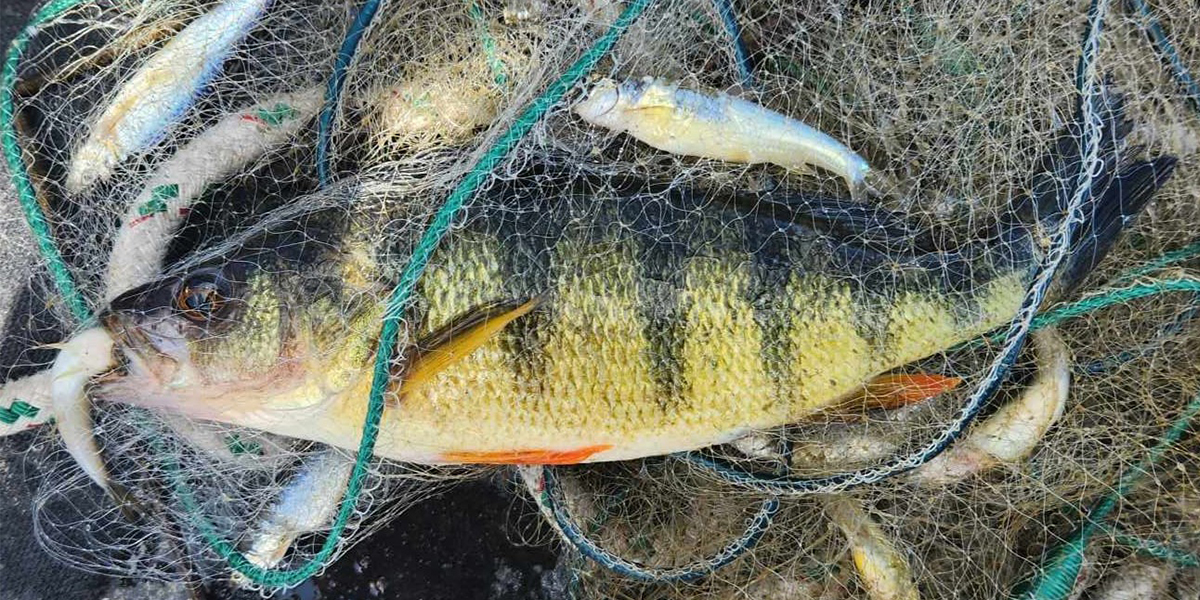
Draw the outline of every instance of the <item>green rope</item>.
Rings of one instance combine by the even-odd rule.
[[[90,310],[75,286],[73,278],[54,241],[49,225],[39,205],[33,185],[27,172],[15,129],[15,85],[20,60],[27,45],[40,26],[56,18],[88,0],[53,0],[36,13],[33,17],[11,42],[0,77],[0,137],[11,180],[16,188],[26,221],[32,232],[39,250],[53,278],[56,287],[77,321],[84,322],[90,319]]]
[[[504,63],[498,57],[496,41],[489,31],[488,24],[477,2],[471,0],[468,10],[469,14],[479,31],[486,60],[493,75],[493,80],[497,87],[504,87],[508,80],[505,71]]]
[[[1075,302],[1059,306],[1035,317],[1033,324],[1034,328],[1042,328],[1084,315],[1117,304],[1124,304],[1142,298],[1169,292],[1200,291],[1200,280],[1191,278],[1173,278],[1167,279],[1153,280],[1121,288],[1111,289],[1104,293],[1087,297]]]
[[[1112,283],[1119,283],[1131,280],[1176,263],[1200,256],[1200,240],[1182,248],[1169,252],[1139,267],[1130,270],[1118,276]]]
[[[1200,558],[1191,553],[1164,543],[1134,535],[1112,526],[1102,523],[1101,528],[1111,536],[1115,542],[1130,547],[1136,552],[1172,563],[1178,566],[1189,568],[1200,567]]]
[[[1016,597],[1033,600],[1058,600],[1066,598],[1073,589],[1083,563],[1084,554],[1088,541],[1103,526],[1103,522],[1119,503],[1171,446],[1178,441],[1191,422],[1200,412],[1200,393],[1187,406],[1168,430],[1151,450],[1148,457],[1121,475],[1113,492],[1107,496],[1085,517],[1087,521],[1073,538],[1054,552],[1024,589]]]

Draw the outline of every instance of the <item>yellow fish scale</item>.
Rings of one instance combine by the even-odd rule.
[[[761,352],[762,332],[754,317],[754,310],[744,293],[749,285],[748,263],[725,259],[697,259],[690,262],[685,276],[686,289],[681,300],[687,311],[682,360],[686,382],[678,418],[693,428],[718,432],[725,431],[735,424],[750,427],[776,422],[786,411],[786,406],[776,402],[773,386],[764,366]]]
[[[1009,321],[1015,314],[1023,298],[1026,285],[1022,275],[1014,272],[987,283],[978,291],[974,299],[976,307],[971,319],[965,322],[954,315],[954,308],[946,301],[927,294],[908,292],[901,294],[889,309],[886,361],[880,363],[879,370],[897,367],[947,349],[955,343],[983,334]]]
[[[683,314],[678,397],[666,397],[652,370],[652,353],[639,303],[639,269],[633,244],[624,241],[596,242],[566,241],[555,246],[551,319],[542,335],[540,385],[522,385],[515,370],[529,356],[511,356],[498,335],[384,412],[379,451],[384,456],[433,461],[444,453],[555,449],[613,445],[609,459],[727,441],[748,429],[782,424],[833,404],[882,371],[928,355],[1004,323],[1019,305],[1024,284],[1021,274],[1006,275],[982,287],[972,301],[977,318],[957,323],[952,302],[917,290],[901,293],[879,318],[888,322],[886,339],[871,341],[855,325],[868,307],[860,306],[847,283],[818,275],[794,276],[786,283],[791,309],[779,317],[791,350],[791,379],[780,388],[767,372],[762,349],[764,335],[748,297],[752,284],[751,265],[741,256],[690,259],[685,265],[679,301]],[[437,327],[486,301],[506,299],[503,268],[498,257],[499,241],[478,235],[449,248],[424,276],[430,327]],[[352,401],[338,406],[336,419],[358,426],[366,402]],[[364,399],[370,383],[365,376],[350,397]]]
[[[893,301],[888,314],[886,361],[881,367],[886,369],[905,364],[927,356],[945,348],[946,340],[951,340],[962,334],[962,328],[955,315],[951,304],[941,299],[919,292],[903,292]]]
[[[284,391],[281,384],[275,405],[286,407],[300,416],[307,409],[332,410],[339,414],[353,415],[351,422],[361,422],[365,414],[365,395],[371,381],[371,371],[362,367],[370,364],[375,352],[375,340],[383,312],[383,305],[372,305],[346,322],[342,320],[343,307],[332,298],[323,297],[314,301],[301,313],[304,318],[292,324],[294,329],[290,344],[290,356],[284,359],[293,363],[297,371],[305,374],[304,378],[295,388]],[[362,389],[362,396],[354,395],[357,400],[352,402],[327,402],[348,391],[352,393]],[[303,428],[310,428],[325,422],[300,418]]]
[[[396,413],[397,426],[406,440],[435,448],[448,447],[501,448],[511,447],[514,433],[528,427],[533,420],[524,410],[529,404],[520,394],[513,371],[498,336],[489,340],[469,355],[438,374],[428,383],[401,399],[398,408],[388,410]],[[423,286],[427,292],[429,329],[439,327],[485,302],[504,297],[503,279],[495,241],[483,236],[466,234],[445,259],[431,265],[424,276]]]
[[[216,340],[214,344],[202,344],[194,347],[191,358],[198,367],[208,370],[228,370],[248,373],[273,366],[282,354],[282,337],[279,331],[281,312],[281,301],[271,278],[256,275],[247,282],[246,305],[242,310],[242,321],[237,329]],[[238,355],[236,360],[230,360],[229,348],[235,349]],[[226,339],[237,339],[236,345],[227,344]]]
[[[539,405],[541,415],[551,427],[545,441],[555,446],[568,442],[563,436],[578,438],[597,436],[622,439],[661,427],[662,414],[658,407],[655,383],[648,366],[648,347],[638,310],[637,269],[634,248],[627,242],[605,243],[602,252],[594,245],[585,248],[582,241],[560,244],[555,259],[561,263],[558,272],[564,273],[556,284],[556,310],[545,347],[544,400]],[[590,260],[585,270],[579,262]]]
[[[960,331],[957,338],[963,340],[976,337],[1008,322],[1014,317],[1023,300],[1028,285],[1021,273],[1014,272],[997,278],[984,286],[978,293],[976,299],[979,310],[979,316],[974,327],[964,331]]]
[[[347,248],[340,263],[340,274],[346,288],[354,293],[367,293],[375,288],[377,282],[374,278],[378,276],[379,266],[371,253],[364,244],[353,244]]]
[[[318,368],[309,369],[323,375],[326,392],[321,397],[329,397],[329,391],[341,391],[365,381],[369,384],[371,377],[370,369],[364,369],[364,365],[370,365],[375,353],[375,342],[385,308],[381,303],[373,304],[346,323],[329,316],[342,314],[342,308],[328,300],[320,300],[318,304],[329,303],[329,311],[316,307],[310,314],[322,316],[320,326],[326,333],[314,332],[311,347],[318,347],[332,339],[341,341],[334,344],[334,349],[320,356]],[[330,326],[337,329],[332,335],[328,333]]]
[[[815,275],[792,277],[787,286],[795,310],[787,329],[793,353],[793,373],[798,394],[790,415],[794,418],[827,406],[834,400],[858,388],[866,379],[878,371],[870,342],[858,332],[854,300],[849,285]]]

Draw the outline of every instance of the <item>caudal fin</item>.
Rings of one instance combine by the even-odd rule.
[[[1145,151],[1139,147],[1128,147],[1126,139],[1133,126],[1124,112],[1124,98],[1106,82],[1094,103],[1093,114],[1101,123],[1101,136],[1097,158],[1085,164],[1084,129],[1085,123],[1082,106],[1078,107],[1074,121],[1057,137],[1050,151],[1040,162],[1030,198],[1016,208],[1019,218],[1026,223],[1039,223],[1045,232],[1057,228],[1065,217],[1067,206],[1077,194],[1083,169],[1092,169],[1091,185],[1081,208],[1083,221],[1075,230],[1066,262],[1060,268],[1056,288],[1058,293],[1069,291],[1091,272],[1113,246],[1118,236],[1146,206],[1155,193],[1171,176],[1178,160],[1173,156],[1162,156],[1149,159],[1133,159]]]
[[[1093,195],[1083,207],[1084,221],[1076,231],[1072,241],[1070,254],[1066,263],[1059,272],[1058,284],[1062,290],[1069,290],[1081,282],[1083,278],[1095,268],[1115,243],[1119,234],[1145,207],[1156,192],[1171,176],[1178,160],[1172,156],[1161,156],[1153,159],[1134,162],[1120,171],[1099,194]]]

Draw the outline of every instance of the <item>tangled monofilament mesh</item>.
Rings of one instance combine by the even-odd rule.
[[[290,118],[304,123],[226,175],[200,185],[172,243],[151,272],[179,271],[239,244],[270,221],[289,224],[357,189],[348,222],[382,212],[390,225],[367,230],[389,284],[363,291],[383,303],[430,219],[481,158],[507,143],[512,151],[485,169],[455,223],[507,207],[491,191],[513,188],[586,214],[617,196],[621,181],[645,179],[670,189],[781,190],[844,197],[842,181],[826,175],[676,156],[584,122],[569,109],[585,86],[574,86],[521,136],[508,135],[534,102],[601,38],[628,5],[604,2],[385,2],[349,61],[339,102],[328,115],[330,191],[317,192],[317,102],[292,114],[273,110],[282,94],[322,95],[354,15],[351,3],[276,0],[164,138],[119,164],[111,178],[82,195],[63,188],[69,163],[117,86],[184,26],[217,2],[84,2],[37,30],[19,62],[14,119],[30,174],[79,292],[94,310],[104,305],[111,250],[129,209],[173,156],[227,115],[248,114],[267,129]],[[876,201],[955,243],[983,230],[1024,196],[1054,136],[1076,117],[1079,55],[1090,26],[1087,3],[855,3],[747,1],[733,7],[749,66],[741,61],[721,4],[703,0],[656,0],[644,10],[590,74],[622,80],[658,76],[695,90],[725,90],[825,131],[859,153],[898,188]],[[1090,309],[1056,323],[1071,353],[1072,392],[1062,415],[1028,457],[949,484],[921,484],[918,476],[900,475],[844,491],[860,505],[908,563],[915,586],[927,597],[995,597],[1009,593],[1086,522],[1085,517],[1148,453],[1198,392],[1195,288],[1179,287]],[[309,461],[328,455],[322,444],[103,402],[94,407],[98,436],[113,479],[133,491],[147,513],[133,522],[93,494],[86,476],[51,457],[37,510],[38,534],[51,555],[83,569],[164,579],[229,577],[231,568],[212,547],[214,535],[246,551],[279,497]],[[667,569],[702,563],[756,527],[751,518],[770,506],[769,525],[719,570],[685,582],[642,582],[596,561],[576,561],[572,594],[588,597],[845,597],[871,593],[853,566],[846,538],[825,496],[779,497],[738,487],[683,459],[661,458],[555,469],[558,502],[596,546],[634,563]],[[1174,176],[1070,300],[1103,297],[1111,288],[1196,279],[1186,261],[1124,280],[1120,277],[1194,241],[1199,215],[1196,106],[1146,32],[1154,14],[1174,44],[1179,65],[1200,67],[1200,14],[1194,3],[1165,2],[1104,10],[1093,69],[1122,93],[1133,130],[1123,151],[1132,157],[1170,155],[1181,159]],[[1079,588],[1098,595],[1120,577],[1143,578],[1165,595],[1194,593],[1197,445],[1187,437],[1167,451],[1087,542]],[[810,478],[852,471],[915,452],[945,431],[995,360],[1003,339],[947,350],[919,362],[920,369],[964,378],[963,388],[910,408],[818,416],[765,434],[768,444],[791,449],[790,478]],[[453,480],[494,472],[480,467],[436,468],[375,459],[335,549],[339,551]],[[722,464],[744,473],[779,474],[778,456],[747,456],[744,446],[714,449]],[[325,554],[322,533],[301,536],[280,565],[295,568]],[[378,336],[377,319],[368,328],[352,321],[348,302],[341,338]],[[538,236],[544,224],[534,214],[508,236]],[[424,277],[454,279],[435,252]],[[984,413],[1020,394],[1015,383],[1004,389]],[[1018,383],[1032,376],[1029,357],[1015,367]],[[74,319],[67,304],[48,306],[64,323]],[[1151,556],[1136,565],[1136,577],[1123,566],[1132,554]]]

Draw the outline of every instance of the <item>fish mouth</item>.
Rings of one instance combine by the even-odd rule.
[[[575,112],[586,119],[595,119],[603,117],[612,112],[620,102],[621,92],[618,85],[611,80],[605,79],[596,83],[588,93],[587,97],[576,105]]]
[[[124,359],[124,368],[94,380],[93,395],[103,400],[184,414],[190,417],[248,426],[253,425],[247,421],[258,413],[269,414],[273,400],[284,398],[307,382],[304,366],[295,361],[282,360],[272,367],[251,373],[239,373],[233,378],[227,370],[210,373],[208,365],[193,363],[189,333],[195,334],[193,326],[180,318],[165,315],[163,311],[108,310],[99,315],[98,320],[111,337],[119,360]],[[318,410],[319,402],[311,406],[289,406],[284,408]]]
[[[126,378],[131,377],[149,383],[161,390],[198,384],[196,370],[191,367],[190,354],[186,332],[171,320],[142,313],[132,314],[116,311],[105,311],[98,317],[99,323],[110,333],[119,357],[124,359]]]
[[[191,363],[187,340],[179,325],[152,313],[107,310],[98,315],[99,324],[108,332],[114,343],[114,351],[124,367],[94,380],[91,390],[94,397],[107,401],[182,414],[194,418],[221,420],[222,412],[209,406],[204,400],[211,392],[201,374]]]

